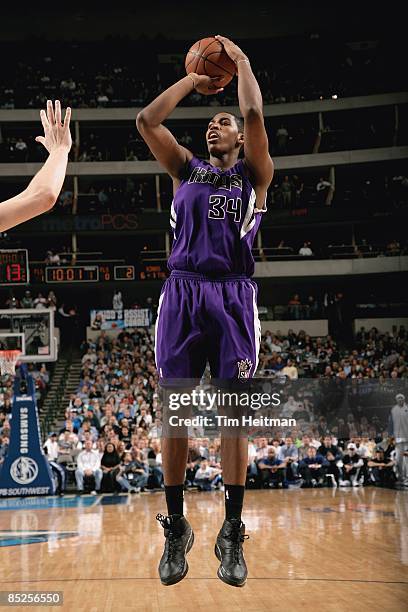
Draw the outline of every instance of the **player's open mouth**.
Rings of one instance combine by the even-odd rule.
[[[207,139],[209,143],[210,142],[216,140],[219,138],[219,134],[216,132],[210,132]]]

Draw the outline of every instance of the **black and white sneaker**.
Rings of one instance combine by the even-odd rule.
[[[244,586],[246,581],[248,572],[243,553],[242,542],[250,536],[245,535],[245,526],[240,519],[225,519],[216,541],[215,548],[215,554],[221,563],[217,573],[218,577],[227,584],[239,587]]]
[[[186,555],[190,550],[194,541],[194,534],[192,529],[185,517],[177,514],[166,516],[159,514],[155,517],[160,523],[164,529],[164,534],[166,539],[164,551],[160,561],[158,570],[162,584],[167,586],[175,584],[182,580],[186,575],[189,570]]]

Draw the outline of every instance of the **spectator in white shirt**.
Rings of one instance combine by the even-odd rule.
[[[268,455],[268,448],[269,450],[268,440],[265,438],[260,438],[258,442],[258,445],[256,451],[256,460],[259,461],[259,460],[267,457]]]
[[[270,346],[271,352],[275,352],[279,353],[282,352],[282,348],[281,344],[279,340],[276,336],[273,336]]]
[[[52,461],[56,461],[58,457],[59,449],[57,438],[57,434],[53,432],[49,436],[44,444],[44,446],[47,450],[47,455],[49,460]]]
[[[195,474],[194,484],[201,490],[210,490],[218,485],[221,485],[221,478],[222,470],[217,468],[210,467],[207,460],[203,460]]]
[[[288,379],[293,380],[297,380],[298,378],[298,371],[292,360],[288,359],[286,366],[282,369],[282,374],[285,375]]]
[[[305,241],[303,245],[303,247],[301,247],[299,251],[299,255],[304,256],[313,256],[313,252],[310,246],[310,242],[306,241]]]
[[[321,177],[318,182],[316,186],[316,191],[320,192],[326,189],[326,190],[332,187],[332,184],[328,181]]]
[[[83,355],[82,360],[81,360],[83,365],[84,364],[88,361],[89,361],[92,363],[96,363],[97,359],[96,351],[91,348],[88,348],[87,353]]]
[[[289,396],[288,401],[283,405],[281,415],[284,418],[291,418],[298,407],[298,403],[293,396]]]
[[[395,398],[396,399],[396,403],[392,409],[389,420],[389,434],[395,437],[396,460],[398,480],[398,484],[405,487],[408,487],[408,405],[405,400],[405,396],[401,393],[398,393]]]
[[[140,409],[140,413],[141,414],[136,417],[136,427],[137,427],[143,426],[143,422],[145,424],[146,428],[149,428],[152,424],[152,414],[148,413],[146,408],[142,408]]]
[[[38,309],[45,308],[46,308],[47,304],[47,301],[45,297],[40,293],[39,293],[37,297],[34,300],[34,308]]]
[[[102,471],[100,468],[101,460],[98,452],[94,451],[92,448],[93,444],[91,440],[86,440],[84,450],[79,453],[77,460],[77,468],[75,473],[78,491],[82,492],[84,489],[84,476],[93,476],[95,480],[95,488],[91,493],[95,495],[100,488],[102,477]]]
[[[289,134],[287,129],[282,123],[279,128],[278,128],[276,132],[276,136],[277,152],[281,154],[286,152],[287,151],[287,147],[289,136]]]
[[[116,310],[123,310],[123,301],[121,291],[115,291],[114,294],[112,303],[113,305],[113,309]]]
[[[60,258],[58,253],[54,253],[51,251],[47,251],[45,262],[48,265],[60,265]]]

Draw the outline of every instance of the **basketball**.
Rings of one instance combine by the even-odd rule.
[[[220,80],[217,82],[217,86],[224,87],[230,83],[236,73],[236,66],[233,60],[226,53],[223,46],[218,40],[213,37],[208,37],[195,42],[187,53],[185,61],[185,67],[188,74],[193,72],[202,75],[206,75],[211,77],[220,76]]]

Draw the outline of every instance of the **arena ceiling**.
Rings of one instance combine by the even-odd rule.
[[[2,8],[2,16],[0,22],[0,40],[15,40],[35,36],[61,40],[98,40],[110,35],[115,36],[138,37],[143,34],[149,37],[161,36],[184,40],[197,39],[212,32],[238,38],[263,38],[320,32],[346,33],[351,39],[383,34],[387,31],[387,18],[390,22],[390,32],[399,27],[391,2],[387,4],[388,10],[376,11],[374,5],[365,1],[353,2],[346,0],[330,3],[317,0],[310,2],[291,0],[277,0],[229,1],[222,3],[194,2],[182,0],[174,2],[153,1],[136,1],[130,2],[119,2],[114,4],[69,2],[62,5],[46,3],[27,3],[22,17],[20,4],[10,3]]]

